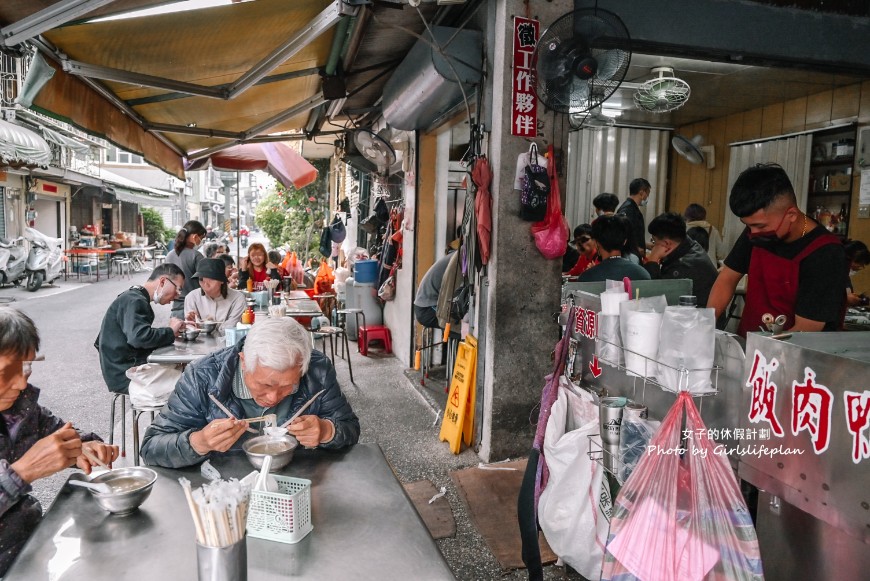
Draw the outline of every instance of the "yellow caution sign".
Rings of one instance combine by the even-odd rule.
[[[474,421],[477,342],[473,336],[468,335],[464,341],[459,344],[446,406],[439,437],[440,441],[448,441],[452,452],[458,455],[462,440],[469,446],[472,441]]]

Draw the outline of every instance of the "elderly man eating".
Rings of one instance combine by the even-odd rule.
[[[347,447],[358,442],[360,429],[358,420],[339,387],[333,365],[325,355],[312,349],[308,333],[295,319],[270,319],[257,321],[241,344],[220,350],[189,365],[165,408],[145,433],[141,454],[146,463],[173,468],[189,466],[203,461],[213,454],[239,447],[248,436],[244,419],[276,414],[279,425],[285,422],[315,394],[325,390],[303,414],[292,422],[288,430],[303,446],[336,449]],[[234,416],[229,419],[221,408],[225,408]]]
[[[29,383],[32,362],[40,345],[40,340],[35,324],[28,316],[13,308],[1,307],[0,312],[0,576],[3,576],[43,516],[39,501],[29,494],[34,481],[54,474],[74,465],[88,473],[95,464],[85,454],[106,463],[114,461],[118,456],[118,447],[103,444],[96,435],[78,433],[69,422],[65,422],[38,404],[40,390]]]

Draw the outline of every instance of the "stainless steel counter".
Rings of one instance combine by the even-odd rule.
[[[360,444],[345,452],[301,450],[280,474],[312,480],[312,532],[295,545],[247,538],[248,581],[288,579],[329,579],[430,580],[455,578],[377,445]],[[185,475],[196,488],[203,483],[198,466],[181,470],[157,469],[159,476],[152,493],[138,512],[118,518],[101,510],[87,491],[66,485],[6,576],[5,581],[132,580],[189,581],[197,579],[194,528],[178,478]],[[225,477],[240,477],[253,470],[244,455],[231,455],[211,462]]]
[[[225,347],[225,338],[217,335],[205,335],[201,334],[195,341],[188,341],[178,340],[172,345],[157,349],[150,354],[147,359],[148,363],[171,364],[188,364],[202,357]]]

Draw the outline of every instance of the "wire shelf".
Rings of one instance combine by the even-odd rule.
[[[702,397],[713,396],[719,394],[718,383],[719,373],[723,368],[718,365],[708,368],[695,368],[675,367],[664,363],[656,359],[626,348],[623,346],[599,337],[595,339],[596,343],[596,353],[602,351],[597,347],[600,342],[611,346],[624,353],[628,353],[643,359],[644,367],[644,373],[640,375],[626,367],[626,365],[598,355],[598,360],[612,367],[638,377],[642,380],[644,389],[647,383],[658,387],[666,392],[677,394],[684,391],[689,392],[692,397]],[[688,390],[690,373],[706,373],[711,373],[711,387],[709,391],[694,393]],[[676,372],[679,376],[678,389],[674,389],[661,383],[657,377],[649,373],[650,368],[654,370],[660,367],[668,368]]]
[[[597,463],[621,485],[623,484],[620,474],[622,471],[622,462],[618,456],[605,449],[601,441],[599,434],[587,434],[589,444],[587,454],[590,460]]]

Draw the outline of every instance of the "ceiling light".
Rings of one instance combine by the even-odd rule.
[[[621,116],[622,112],[619,108],[611,108],[602,106],[601,111],[601,115],[611,118],[617,118]]]

